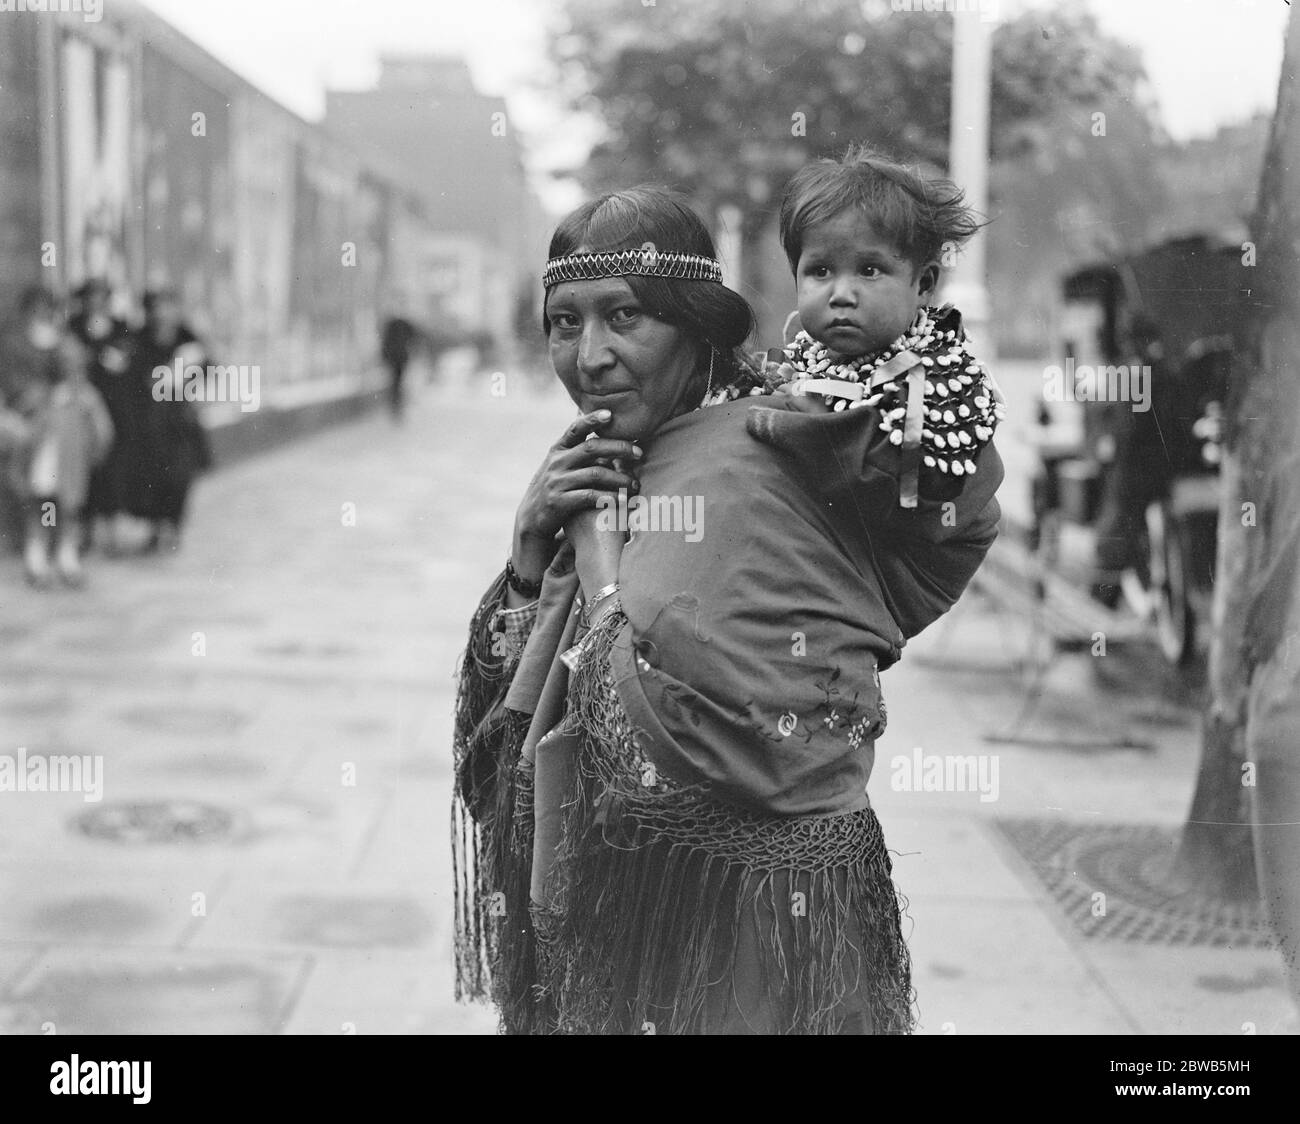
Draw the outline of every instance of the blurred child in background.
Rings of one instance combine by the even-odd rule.
[[[12,466],[13,482],[25,501],[26,517],[24,560],[28,582],[39,588],[49,587],[56,572],[68,585],[79,586],[84,579],[81,563],[82,530],[92,468],[103,460],[113,441],[113,425],[102,399],[87,378],[88,352],[75,336],[65,334],[58,343],[58,359],[50,378],[34,378],[21,390],[16,410],[27,422],[27,438]]]
[[[15,319],[0,336],[0,543],[19,551],[25,539],[25,517],[23,494],[15,485],[17,460],[25,455],[30,430],[22,410],[27,389],[33,382],[50,383],[57,379],[58,349],[62,334],[63,314],[55,294],[41,287],[32,285],[22,293]]]

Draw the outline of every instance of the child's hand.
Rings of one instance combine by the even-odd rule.
[[[798,409],[802,412],[813,413],[829,413],[834,409],[823,394],[805,394],[800,390],[798,380],[793,380],[776,387],[772,393],[793,398]]]

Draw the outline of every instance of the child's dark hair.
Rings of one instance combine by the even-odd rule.
[[[782,197],[779,218],[780,238],[792,270],[796,273],[806,230],[850,210],[860,210],[915,267],[940,262],[945,245],[961,246],[985,224],[964,202],[964,192],[949,180],[937,177],[930,178],[864,145],[850,147],[842,161],[824,160],[802,167],[789,182]]]
[[[679,194],[662,188],[642,185],[590,200],[561,220],[552,237],[547,257],[556,258],[580,252],[604,252],[639,249],[649,242],[660,252],[678,252],[716,258],[714,243],[704,223]],[[734,365],[734,370],[721,372],[714,385],[722,386],[749,372],[740,349],[756,326],[752,309],[740,295],[716,282],[649,276],[630,275],[623,278],[649,314],[686,332],[701,344],[704,361],[708,360],[704,345],[712,346]],[[549,334],[551,327],[543,300],[542,327]]]

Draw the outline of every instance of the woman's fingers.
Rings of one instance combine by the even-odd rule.
[[[560,476],[558,482],[563,491],[573,491],[591,488],[606,491],[616,491],[621,488],[635,488],[637,483],[632,475],[604,465],[590,465],[575,469]]]
[[[558,447],[565,448],[573,448],[586,440],[587,435],[593,433],[602,425],[608,422],[612,416],[611,411],[603,409],[586,414],[581,414],[568,426],[558,442]]]
[[[632,461],[638,460],[642,455],[641,448],[630,441],[597,437],[584,441],[567,453],[576,460],[589,459],[622,459]]]
[[[516,517],[516,527],[524,533],[546,538],[554,535],[565,519],[575,512],[597,506],[601,496],[608,496],[623,488],[635,493],[640,488],[634,474],[642,456],[641,449],[629,441],[596,436],[599,427],[608,423],[612,414],[607,410],[598,410],[576,417],[553,447],[531,482]]]
[[[576,513],[598,507],[603,503],[616,502],[617,498],[611,491],[598,488],[581,488],[562,493],[555,503],[555,508],[560,526]]]

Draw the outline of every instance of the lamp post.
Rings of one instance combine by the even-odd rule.
[[[992,24],[973,4],[953,11],[953,68],[949,176],[965,191],[966,203],[982,215],[987,215],[988,197],[990,84]],[[990,329],[991,309],[987,285],[985,259],[986,237],[981,230],[965,246],[947,277],[944,297],[962,312],[964,322],[982,356],[993,358],[994,342]]]

